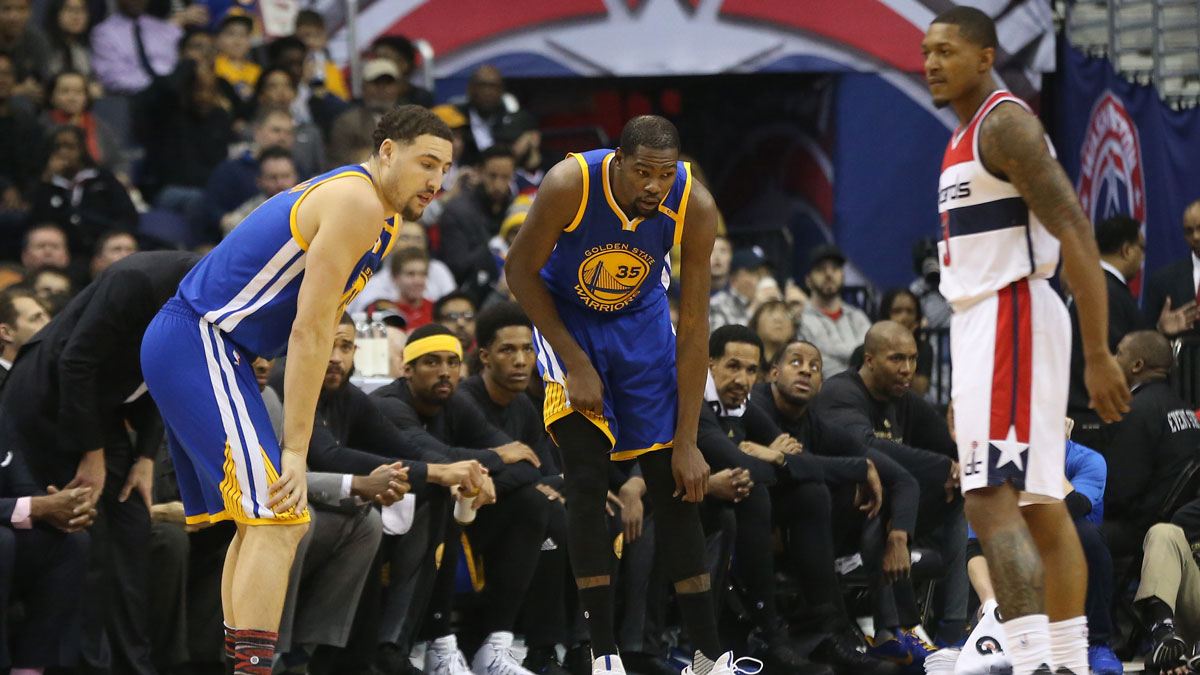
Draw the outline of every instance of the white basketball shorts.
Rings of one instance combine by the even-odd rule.
[[[1071,330],[1067,309],[1045,279],[1023,279],[953,315],[951,326],[952,402],[963,492],[1010,483],[1021,492],[1021,504],[1061,500],[1064,495],[1065,421],[1068,395]]]

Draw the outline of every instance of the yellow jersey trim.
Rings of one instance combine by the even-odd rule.
[[[228,520],[247,525],[292,525],[310,522],[311,517],[307,507],[301,516],[283,520],[271,518],[240,518],[232,514],[226,509],[213,514],[204,513],[185,517],[185,523],[189,525],[224,522]]]
[[[648,453],[664,449],[668,449],[673,447],[673,443],[662,443],[653,445],[647,448],[610,453],[610,461],[622,461],[632,459]]]
[[[611,152],[605,157],[602,164],[602,178],[604,191],[606,199],[611,209],[621,222],[623,230],[636,231],[637,226],[645,219],[640,216],[630,221],[616,203],[613,195],[609,178],[609,169],[611,162],[615,156],[615,152]]]
[[[679,206],[678,215],[675,221],[675,226],[673,244],[678,245],[681,243],[685,221],[689,197],[693,179],[690,164],[690,162],[684,162],[684,167],[686,174],[685,184]]]
[[[484,589],[486,582],[483,567],[483,559],[479,560],[477,565],[470,543],[467,533],[463,532],[461,535],[461,543],[468,570],[469,575],[472,586],[475,592],[479,592]]]
[[[544,425],[553,440],[557,445],[558,441],[550,428],[553,422],[563,418],[572,413],[577,412],[597,426],[610,442],[610,449],[615,446],[615,438],[610,429],[606,419],[602,416],[594,413],[574,410],[567,401],[567,395],[565,387],[559,382],[544,377],[545,387],[545,401],[543,409]]]
[[[583,187],[581,202],[573,220],[564,230],[564,232],[571,232],[579,226],[585,213],[588,201],[590,188],[590,172],[586,161],[581,154],[575,153],[569,153],[568,156],[575,158],[579,164],[582,171]]]
[[[346,176],[356,176],[365,180],[374,187],[373,180],[365,174],[354,171],[344,171],[324,179],[318,182],[307,185],[300,196],[292,206],[289,216],[289,224],[292,236],[302,250],[307,251],[309,244],[300,233],[297,220],[298,210],[305,197],[314,189],[327,182]]]

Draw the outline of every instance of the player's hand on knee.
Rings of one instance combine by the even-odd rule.
[[[595,368],[589,362],[569,368],[566,378],[566,388],[569,393],[571,407],[581,412],[589,412],[599,415],[603,415],[603,385]]]
[[[1110,353],[1104,353],[1086,360],[1085,383],[1090,398],[1089,407],[1095,410],[1104,422],[1111,423],[1121,420],[1122,414],[1129,411],[1130,392],[1122,371],[1115,359]]]
[[[278,479],[269,486],[269,498],[266,504],[275,514],[282,514],[290,511],[299,514],[307,507],[306,455],[292,451],[284,450],[281,457],[281,471]]]
[[[682,497],[685,502],[701,502],[708,490],[709,467],[693,441],[681,441],[677,438],[672,453],[671,465],[676,484],[675,497]]]

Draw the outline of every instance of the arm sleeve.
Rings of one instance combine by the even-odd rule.
[[[697,444],[703,455],[714,471],[718,471],[728,468],[744,468],[750,471],[751,477],[755,483],[766,484],[774,484],[776,477],[775,467],[769,464],[745,454],[735,445],[721,426],[717,417],[707,405],[702,405],[699,419]]]

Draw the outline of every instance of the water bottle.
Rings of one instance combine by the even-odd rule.
[[[371,339],[371,377],[385,377],[389,373],[387,327],[381,320],[373,319],[370,325]]]
[[[356,334],[355,341],[357,348],[354,359],[354,363],[356,374],[363,377],[368,376],[371,368],[368,347],[370,343],[370,326],[366,312],[356,312],[351,314],[355,327]]]

